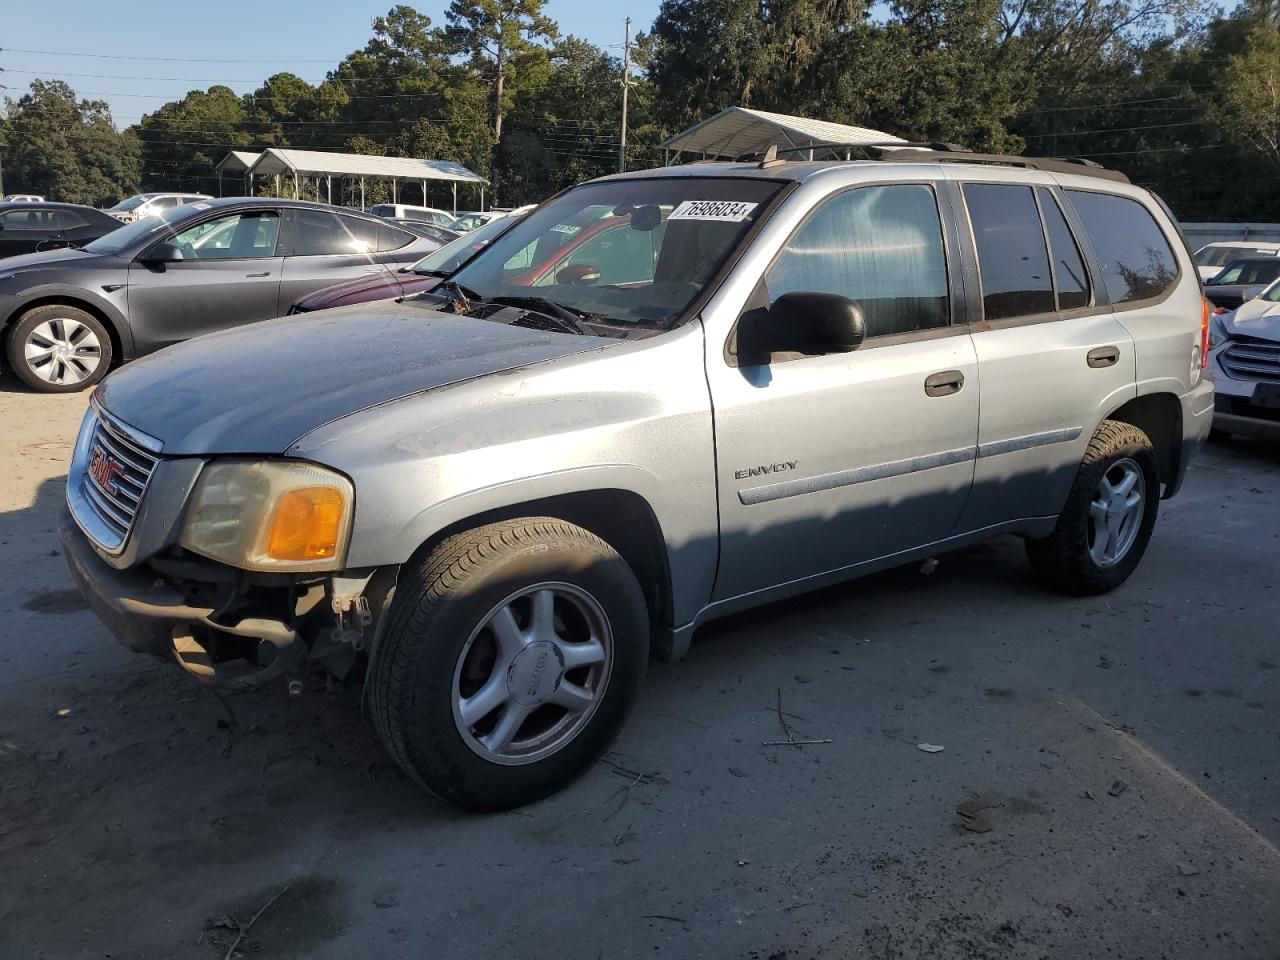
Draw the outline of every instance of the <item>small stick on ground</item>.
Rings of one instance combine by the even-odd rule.
[[[226,740],[222,752],[222,756],[225,760],[231,756],[233,737],[237,723],[236,716],[229,700],[217,689],[209,687],[209,691],[222,705],[226,711],[228,724]]]
[[[240,926],[237,936],[225,955],[224,960],[231,960],[235,951],[247,933],[268,908],[278,900],[293,885],[291,881],[283,887],[264,904],[245,925]]]
[[[828,737],[823,739],[797,739],[766,741],[761,742],[761,746],[779,746],[783,745],[792,746],[798,746],[820,744],[829,744],[834,741]]]
[[[786,716],[796,716],[783,710],[782,705],[781,689],[777,687],[776,711],[777,717],[786,740],[763,741],[761,745],[765,746],[786,745],[799,747],[811,744],[824,744],[834,742],[830,739],[797,739],[793,727],[786,721]]]

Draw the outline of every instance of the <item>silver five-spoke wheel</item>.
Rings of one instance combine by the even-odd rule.
[[[1142,522],[1145,505],[1146,486],[1142,469],[1133,459],[1125,458],[1113,463],[1102,476],[1095,489],[1089,507],[1089,551],[1094,563],[1100,568],[1112,567],[1124,559],[1137,539]]]
[[[613,663],[613,633],[603,608],[590,594],[568,583],[544,581],[527,587],[501,601],[483,617],[463,648],[453,675],[453,713],[456,727],[469,747],[489,761],[504,764],[530,763],[554,753],[570,742],[587,724],[603,696]]]
[[[102,348],[98,337],[90,327],[76,319],[55,317],[33,327],[28,333],[23,346],[24,356],[31,371],[41,379],[52,384],[67,385],[79,383],[93,376],[102,360]]]

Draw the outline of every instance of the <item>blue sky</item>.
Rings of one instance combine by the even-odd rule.
[[[63,79],[84,96],[108,101],[118,125],[126,126],[167,100],[178,98],[190,89],[221,82],[240,93],[253,91],[269,74],[288,70],[315,84],[348,52],[363,46],[371,34],[370,21],[394,5],[395,0],[256,0],[224,0],[216,4],[160,4],[127,0],[50,0],[46,3],[8,0],[0,26],[0,83],[8,88],[0,93],[13,99],[22,95],[33,78]],[[564,33],[580,36],[603,46],[622,43],[625,16],[631,15],[634,29],[647,29],[657,12],[660,0],[631,0],[627,4],[602,0],[548,0],[547,11]],[[220,62],[201,63],[20,53],[13,50],[108,54],[114,57],[189,58]],[[440,24],[448,0],[411,4]]]

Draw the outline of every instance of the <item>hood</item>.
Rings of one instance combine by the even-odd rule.
[[[1236,337],[1244,336],[1280,342],[1280,302],[1272,302],[1260,299],[1252,299],[1241,305],[1234,313],[1223,316],[1220,321],[1223,329],[1229,336]]]
[[[620,341],[537,330],[440,313],[416,302],[381,301],[252,324],[177,344],[113,372],[98,389],[104,409],[128,424],[162,441],[165,454],[282,453],[301,437],[322,424],[369,407],[461,381],[607,346]]]
[[[61,248],[57,249],[9,257],[0,259],[0,278],[16,271],[24,271],[59,265],[66,262],[81,261],[97,258],[103,255],[72,248]]]
[[[376,275],[354,277],[309,293],[295,301],[290,309],[300,311],[313,311],[368,302],[374,300],[393,298],[401,295],[401,280],[412,274],[388,273],[384,271]]]

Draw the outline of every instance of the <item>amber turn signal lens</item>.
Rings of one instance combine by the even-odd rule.
[[[280,497],[271,520],[267,540],[266,553],[270,559],[280,561],[301,561],[327,559],[336,556],[341,537],[344,511],[344,500],[340,491],[330,486],[310,486],[287,491]]]

